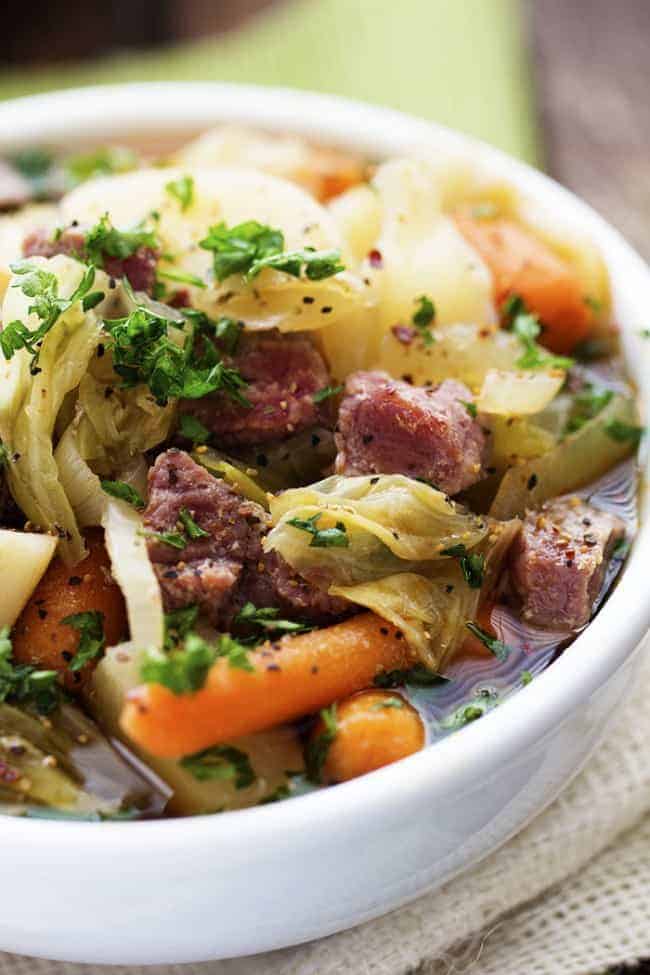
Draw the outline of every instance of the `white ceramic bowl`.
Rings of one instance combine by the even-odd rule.
[[[650,561],[650,526],[644,522],[619,585],[593,623],[547,671],[493,712],[431,748],[362,779],[276,805],[193,819],[131,823],[71,823],[3,818],[0,828],[0,949],[72,961],[128,964],[196,961],[259,952],[334,933],[396,908],[479,861],[538,814],[576,773],[604,733],[608,719],[624,701],[635,672],[635,649],[650,624],[647,574]],[[638,328],[649,323],[650,271],[640,257],[590,208],[540,173],[474,140],[396,112],[309,93],[211,84],[173,83],[68,91],[0,104],[0,153],[29,143],[57,145],[133,136],[142,139],[171,131],[187,135],[222,121],[237,121],[281,132],[289,131],[381,157],[433,149],[470,156],[593,237],[604,252],[612,277],[616,320],[622,324],[629,369],[639,385],[646,414],[650,392],[650,361]]]

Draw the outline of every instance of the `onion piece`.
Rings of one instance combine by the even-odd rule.
[[[476,404],[479,412],[508,416],[518,416],[534,414],[543,410],[559,392],[565,380],[565,372],[561,370],[543,371],[529,371],[515,372],[490,369],[486,374]]]

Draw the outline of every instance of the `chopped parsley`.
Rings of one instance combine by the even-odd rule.
[[[205,332],[205,316],[189,320],[190,331],[182,348],[168,337],[168,328],[178,324],[167,320],[144,306],[138,305],[127,317],[104,321],[104,327],[110,336],[114,370],[121,378],[124,387],[131,388],[142,382],[148,386],[158,405],[165,406],[170,398],[196,399],[221,390],[241,406],[250,406],[242,391],[247,385],[237,369],[226,366],[213,343]],[[200,352],[196,341],[200,336]]]
[[[375,702],[371,707],[371,710],[376,711],[384,709],[402,709],[404,706],[404,702],[401,698],[395,697],[390,697],[383,700]]]
[[[207,285],[203,279],[197,276],[179,269],[157,269],[157,278],[174,282],[188,284],[202,289],[206,289]]]
[[[638,446],[645,431],[643,427],[626,423],[617,419],[613,418],[604,423],[604,429],[606,433],[611,439],[621,443],[629,443],[634,447]]]
[[[180,429],[183,436],[194,443],[199,444],[204,444],[210,439],[210,431],[195,417],[187,414],[183,414],[180,419]]]
[[[196,634],[188,633],[183,648],[164,653],[156,650],[146,651],[141,670],[141,678],[146,683],[157,683],[163,685],[175,694],[187,693],[199,690],[204,684],[208,673],[217,656],[216,649]]]
[[[252,602],[248,601],[237,614],[234,620],[236,624],[245,625],[255,628],[265,635],[272,633],[295,633],[302,632],[312,629],[309,625],[287,620],[279,619],[279,609],[272,607],[257,608]]]
[[[441,721],[440,725],[443,729],[450,730],[454,730],[462,727],[482,717],[490,707],[486,704],[482,702],[461,706]]]
[[[254,279],[266,266],[296,277],[304,276],[310,280],[320,280],[344,270],[339,251],[317,251],[310,247],[290,252],[284,252],[284,235],[281,230],[250,220],[229,229],[224,221],[209,228],[208,234],[198,245],[204,249],[212,252],[214,277],[220,283],[234,273],[241,273],[247,281]]]
[[[430,670],[420,663],[407,670],[397,670],[387,671],[376,675],[373,681],[374,686],[386,689],[409,685],[421,687],[439,686],[448,683],[450,679],[445,677]]]
[[[520,679],[522,686],[525,686],[532,682],[533,678],[532,673],[528,670],[523,670],[520,675]]]
[[[140,510],[145,508],[145,501],[136,489],[125,482],[117,480],[100,480],[102,490],[109,495],[125,502]]]
[[[154,231],[141,226],[129,231],[120,231],[112,225],[107,212],[100,219],[86,234],[84,248],[87,261],[98,267],[103,267],[105,258],[108,257],[122,260],[132,256],[141,247],[146,247],[154,251],[159,250],[159,242]]]
[[[224,658],[231,668],[252,672],[254,668],[249,659],[250,648],[235,639],[228,634],[221,635],[213,645],[195,633],[188,631],[199,613],[193,605],[185,617],[180,617],[176,614],[169,614],[174,617],[171,623],[167,623],[166,647],[175,646],[177,634],[180,640],[184,634],[184,646],[166,653],[155,650],[147,650],[141,670],[141,677],[144,682],[161,684],[176,694],[189,693],[200,689],[204,684],[211,667],[218,658]]]
[[[461,543],[442,550],[440,554],[458,558],[462,574],[469,587],[475,589],[480,589],[483,581],[485,566],[485,557],[480,554],[468,552],[465,545]]]
[[[203,538],[209,537],[209,533],[196,523],[187,508],[181,508],[179,515],[179,520],[183,527],[188,538],[193,541]]]
[[[88,611],[71,615],[62,619],[61,623],[78,631],[79,635],[78,647],[75,655],[69,664],[69,669],[74,672],[83,668],[85,664],[101,655],[106,645],[104,630],[104,614],[99,611]]]
[[[516,362],[517,367],[524,369],[539,369],[543,368],[568,370],[573,366],[573,360],[567,357],[553,355],[537,344],[537,340],[542,330],[537,316],[523,311],[514,316],[512,324],[512,331],[518,338],[523,348],[523,354]]]
[[[565,428],[566,435],[575,432],[582,428],[587,422],[596,416],[607,406],[614,396],[614,392],[610,389],[596,389],[592,383],[588,383],[574,396],[572,411]]]
[[[323,724],[323,729],[307,743],[305,750],[305,765],[307,778],[312,782],[319,784],[322,782],[322,772],[330,748],[336,736],[338,730],[336,702],[329,707],[321,710],[320,717]]]
[[[319,404],[330,398],[338,395],[343,389],[342,385],[333,386],[329,385],[315,392],[312,396],[312,400],[314,404]]]
[[[239,790],[251,786],[257,779],[248,756],[245,752],[230,745],[216,745],[181,759],[179,765],[190,772],[197,781],[233,781],[235,788]]]
[[[144,531],[140,533],[145,537],[151,538],[175,549],[182,550],[186,547],[188,540],[184,534],[179,532],[166,532]]]
[[[199,613],[199,607],[195,603],[164,615],[165,629],[165,641],[164,646],[167,651],[178,646],[184,639],[195,627]]]
[[[7,466],[9,459],[9,454],[7,449],[5,445],[0,441],[0,469],[4,468]]]
[[[19,704],[32,704],[40,714],[49,714],[58,707],[60,697],[57,671],[51,670],[40,670],[30,665],[12,663],[12,645],[9,626],[2,626],[0,630],[0,702],[15,702]]]
[[[474,622],[466,622],[466,627],[498,660],[502,662],[506,660],[511,652],[512,648],[500,640],[492,636]]]
[[[467,412],[471,417],[475,419],[478,414],[478,410],[477,406],[474,402],[459,400],[459,401],[465,408]]]
[[[227,354],[232,355],[236,352],[244,327],[243,323],[228,317],[222,316],[213,325],[215,338],[223,347]]]
[[[423,295],[416,299],[416,303],[418,307],[412,316],[412,323],[422,339],[424,345],[428,347],[434,344],[435,339],[430,330],[431,325],[435,319],[435,306],[429,297]]]
[[[28,314],[34,313],[40,321],[39,327],[32,331],[22,322],[18,320],[8,323],[0,334],[0,347],[6,360],[10,360],[16,351],[24,348],[32,355],[30,370],[33,375],[38,372],[38,360],[43,340],[62,314],[69,310],[76,302],[84,299],[89,293],[95,278],[95,269],[92,265],[86,269],[79,284],[68,299],[58,296],[58,279],[54,274],[27,262],[11,265],[11,270],[21,279],[11,287],[19,287],[26,297],[33,299],[33,303],[28,308]]]
[[[123,147],[101,147],[91,152],[72,155],[67,158],[64,163],[64,170],[67,188],[70,189],[92,178],[130,171],[136,168],[138,164],[138,156],[133,150]]]
[[[41,199],[47,197],[52,190],[51,177],[54,164],[53,156],[47,151],[41,148],[28,148],[13,154],[9,160],[12,165],[29,183],[34,196]]]
[[[192,176],[188,175],[184,175],[176,179],[171,181],[166,184],[165,189],[167,193],[176,199],[179,203],[182,212],[184,212],[192,205],[194,198],[194,180]]]
[[[312,535],[309,547],[348,547],[349,543],[345,523],[337,521],[335,527],[323,529],[316,527],[321,516],[320,512],[306,519],[294,518],[288,520],[287,524]]]

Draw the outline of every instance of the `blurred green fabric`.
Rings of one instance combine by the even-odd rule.
[[[471,133],[534,163],[539,158],[531,88],[519,0],[284,0],[228,34],[150,53],[124,55],[47,70],[16,70],[0,73],[0,99],[64,87],[134,80],[218,80],[288,86],[336,93],[401,109]]]

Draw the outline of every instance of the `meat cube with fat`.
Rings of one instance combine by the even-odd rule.
[[[277,552],[263,552],[262,541],[269,526],[268,515],[261,506],[245,499],[223,481],[214,477],[182,451],[171,449],[160,455],[149,473],[149,501],[143,520],[148,536],[148,551],[162,590],[165,610],[169,612],[191,605],[198,605],[202,613],[216,628],[227,629],[240,608],[249,600],[259,607],[273,607],[292,618],[317,623],[330,622],[349,611],[349,604],[343,599],[331,597],[296,574]],[[185,544],[181,550],[165,541],[165,534],[184,536],[182,515],[185,511],[205,535],[192,539],[185,537]]]
[[[430,481],[447,494],[454,495],[476,483],[482,477],[488,437],[472,409],[473,398],[469,389],[458,381],[449,379],[436,386],[419,388],[393,378],[382,372],[356,372],[348,378],[339,414],[336,442],[338,450],[336,469],[341,475],[402,473]]]
[[[130,256],[125,258],[118,258],[105,255],[103,259],[103,268],[109,277],[116,278],[127,277],[133,289],[137,291],[144,291],[151,295],[155,284],[157,253],[149,247],[141,246]],[[25,257],[42,256],[47,258],[62,254],[76,258],[82,261],[86,261],[85,234],[80,229],[67,228],[55,238],[50,231],[36,230],[29,234],[23,242],[23,253]]]
[[[595,601],[602,587],[608,560],[617,541],[624,536],[625,524],[615,515],[595,508],[575,497],[555,500],[544,505],[541,510],[528,513],[523,523],[522,530],[511,551],[510,573],[514,587],[522,602],[522,617],[527,622],[545,629],[578,629],[589,621]]]
[[[244,334],[230,364],[236,367],[248,384],[243,393],[251,406],[240,405],[222,393],[215,393],[201,399],[181,402],[181,411],[197,418],[214,436],[216,442],[225,446],[262,444],[283,439],[304,429],[326,421],[331,408],[327,399],[322,405],[314,401],[314,395],[330,384],[329,371],[322,357],[310,340],[301,336],[283,335],[276,332],[266,332],[259,334]]]

